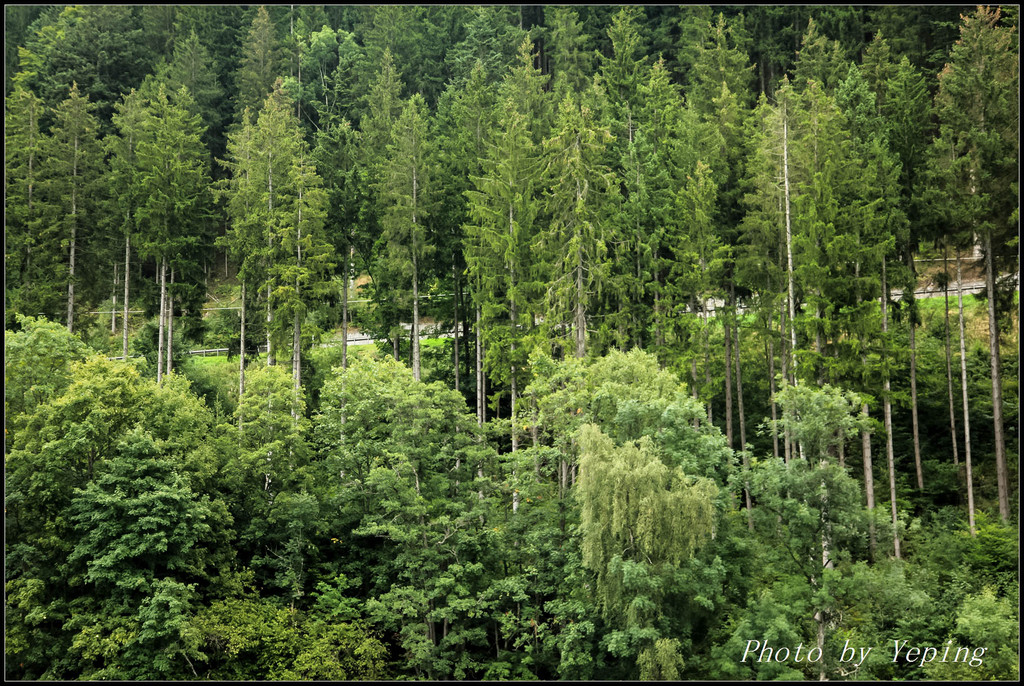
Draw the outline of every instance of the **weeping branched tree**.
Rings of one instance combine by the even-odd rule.
[[[576,492],[580,507],[581,552],[583,564],[596,575],[595,595],[604,616],[617,628],[608,637],[610,653],[618,658],[629,657],[636,659],[639,679],[678,679],[683,662],[679,642],[666,628],[663,604],[665,589],[674,571],[712,536],[714,525],[713,503],[718,490],[711,480],[688,477],[680,468],[666,465],[650,438],[618,446],[594,424],[579,429],[580,473]]]

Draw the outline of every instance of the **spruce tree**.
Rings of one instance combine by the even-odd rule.
[[[76,271],[76,261],[82,252],[82,245],[90,240],[97,227],[98,195],[101,191],[99,184],[104,164],[102,151],[97,136],[98,121],[92,113],[96,107],[85,96],[81,95],[76,84],[72,84],[68,98],[53,112],[54,125],[44,145],[45,189],[49,213],[45,221],[57,229],[61,245],[67,249],[67,270],[63,272],[61,280],[66,282],[66,325],[70,333],[74,331]]]
[[[596,114],[589,106],[579,104],[571,93],[561,102],[553,136],[545,142],[546,167],[544,177],[547,188],[547,211],[552,220],[549,228],[538,236],[541,254],[550,251],[554,268],[547,289],[548,312],[545,325],[559,337],[566,337],[565,348],[579,358],[585,356],[588,307],[603,286],[609,269],[606,237],[611,227],[607,226],[605,216],[616,195],[609,169],[601,162],[612,134],[596,122]]]
[[[400,118],[394,125],[393,143],[387,147],[387,157],[383,167],[384,216],[383,221],[387,268],[396,280],[404,282],[402,275],[408,275],[412,309],[412,366],[414,378],[420,380],[421,368],[419,333],[420,327],[420,291],[423,277],[427,272],[426,259],[433,249],[428,232],[429,199],[433,160],[427,120],[428,114],[423,97],[416,94],[408,101]]]
[[[980,239],[984,262],[988,311],[989,349],[996,469],[1000,518],[1005,522],[1009,520],[1009,480],[1004,437],[1000,345],[1000,329],[1016,278],[1001,275],[1017,273],[1018,189],[1015,169],[1018,165],[1019,135],[1017,107],[1019,92],[1015,27],[1002,26],[1000,9],[979,8],[973,15],[963,17],[960,29],[960,40],[953,46],[949,62],[940,74],[936,105],[939,122],[939,136],[934,145],[939,154],[951,153],[954,159],[940,181],[954,208],[955,230],[976,235]]]
[[[275,80],[281,75],[280,49],[278,45],[274,27],[265,6],[259,6],[244,44],[244,50],[239,70],[236,77],[239,96],[236,104],[237,112],[241,113],[245,108],[258,109],[274,87]]]
[[[43,140],[40,124],[43,108],[43,101],[20,85],[7,100],[5,116],[5,216],[6,220],[5,263],[7,270],[5,294],[6,326],[11,329],[16,311],[33,316],[44,311],[55,315],[55,293],[50,293],[48,305],[45,294],[59,253],[59,246],[52,244],[57,238],[52,232],[44,232],[44,202],[40,193]]]
[[[483,316],[484,338],[489,354],[487,360],[491,376],[500,383],[508,383],[511,391],[511,415],[515,416],[517,396],[517,375],[521,374],[530,351],[524,335],[537,311],[533,283],[531,249],[536,230],[534,223],[539,210],[538,188],[539,164],[538,154],[530,137],[526,117],[516,109],[518,104],[510,99],[505,101],[492,141],[483,160],[481,176],[473,178],[475,190],[466,191],[471,221],[466,228],[469,245],[480,247],[467,253],[467,262],[470,278],[480,281],[484,294]],[[513,426],[512,442],[513,450],[517,447],[517,434]]]

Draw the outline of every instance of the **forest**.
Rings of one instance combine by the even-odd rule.
[[[5,5],[5,678],[23,680],[1017,680],[1019,675],[1019,6],[25,6]]]

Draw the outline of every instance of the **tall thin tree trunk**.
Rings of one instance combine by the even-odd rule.
[[[157,372],[157,382],[161,384],[163,373],[164,337],[164,331],[166,308],[166,259],[161,257],[159,272],[160,270],[160,297],[159,314],[158,337]]]
[[[919,490],[924,490],[924,483],[920,449],[916,372],[916,318],[917,314],[916,297],[914,291],[916,287],[916,276],[913,263],[913,253],[908,249],[907,256],[909,268],[913,277],[910,291],[909,339],[910,361],[910,377],[913,442],[917,482]]]
[[[965,329],[962,290],[961,256],[959,247],[957,247],[956,255],[957,275],[957,294],[959,311],[960,357],[963,413],[964,423],[966,476],[967,480],[969,529],[972,536],[976,536],[971,451],[971,444],[969,414],[968,389],[966,358]]]
[[[293,349],[292,353],[293,391],[292,416],[294,421],[297,421],[298,408],[301,389],[301,306],[299,276],[295,277],[295,297],[296,303],[293,314]],[[298,275],[302,262],[301,254],[302,238],[302,204],[303,188],[299,184],[297,198],[296,249],[296,266]]]
[[[484,384],[483,369],[483,353],[482,338],[481,315],[481,308],[478,301],[475,310],[475,347],[476,357],[475,362],[477,413],[478,424],[482,426],[485,420]]]
[[[995,303],[996,295],[994,269],[993,263],[995,258],[993,251],[991,229],[986,229],[983,234],[985,257],[988,321],[991,376],[991,391],[993,406],[993,417],[999,514],[1004,524],[1009,523],[1008,472],[1004,441],[1001,381],[1001,368],[999,334]]]
[[[576,286],[577,292],[575,314],[576,342],[576,357],[582,359],[585,354],[585,318],[583,302],[583,267],[582,248],[581,246],[577,248]]]
[[[773,423],[777,422],[777,405],[775,399],[776,388],[775,383],[774,342],[774,333],[772,329],[773,317],[769,309],[769,318],[767,330],[767,359],[769,371],[769,382],[771,415]],[[780,458],[780,454],[778,436],[777,432],[772,432],[773,442],[773,455],[776,460]]]
[[[786,305],[784,302],[780,316],[780,354],[781,372],[784,382],[792,382],[791,378],[788,376],[790,355],[787,349],[788,345],[786,333]],[[790,432],[787,426],[783,434],[784,456],[784,462],[788,465],[792,456],[792,448],[790,438]],[[773,408],[775,404],[773,401]]]
[[[245,389],[245,356],[246,336],[245,332],[246,314],[246,306],[245,302],[246,294],[246,284],[243,278],[241,284],[240,342],[239,377],[239,406],[241,403]],[[239,429],[242,430],[242,420],[241,413],[238,415]]]
[[[173,347],[172,343],[173,321],[173,297],[168,289],[167,302],[167,328],[166,351],[167,358],[166,365],[166,374],[169,375],[172,370],[172,351]],[[173,285],[174,281],[174,271],[172,267],[170,277],[170,284]]]
[[[869,513],[869,549],[872,559],[877,545],[874,515],[875,503],[875,495],[873,477],[873,470],[870,432],[866,429],[861,431],[862,450],[862,457],[867,508]],[[862,406],[862,415],[866,420],[869,415],[869,409],[866,402]]]
[[[74,300],[75,261],[76,255],[77,221],[77,172],[78,150],[78,139],[76,135],[74,142],[74,153],[72,173],[73,179],[71,197],[71,230],[69,272],[67,303],[67,331],[73,334]]]
[[[301,390],[301,320],[299,308],[297,306],[294,313],[293,330],[293,356],[292,360],[293,372],[293,397],[292,414],[293,418],[297,418],[298,412],[298,407]],[[298,283],[296,287],[298,290]]]
[[[883,256],[882,265],[882,292],[881,299],[883,350],[882,362],[883,366],[883,405],[889,479],[891,509],[893,532],[894,552],[896,559],[901,559],[900,544],[898,533],[898,521],[896,499],[896,489],[892,432],[891,409],[891,393],[887,354],[887,335],[888,329],[887,312],[888,290],[886,276],[886,262]]]
[[[112,299],[111,322],[111,336],[116,333],[117,296],[118,274],[118,265],[115,261],[114,266],[114,275],[112,287]]]
[[[709,426],[713,423],[712,401],[713,397],[711,372],[710,367],[710,345],[709,316],[707,298],[704,298],[702,302],[704,326],[704,360],[705,382],[708,394],[706,406],[708,421]]]
[[[783,162],[786,239],[788,288],[788,306],[790,338],[789,360],[793,386],[797,385],[796,365],[795,360],[796,343],[795,322],[795,302],[793,260],[790,203],[790,193],[788,169],[788,128],[787,115],[783,112]]]
[[[348,327],[349,289],[349,276],[351,251],[351,247],[343,252],[345,253],[343,260],[342,311],[342,344],[341,365],[343,369],[347,369],[347,357],[348,339],[349,331]]]
[[[459,306],[460,284],[455,259],[455,255],[453,255],[452,269],[453,273],[453,349],[454,389],[460,391],[460,368],[459,345]]]
[[[269,278],[266,287],[266,334],[267,356],[267,366],[273,366],[276,362],[272,342],[271,332],[273,319],[273,314],[271,308],[271,284]],[[268,165],[267,169],[268,175],[268,217],[273,217],[273,202],[274,198],[273,187],[273,169],[272,162],[274,147],[272,140],[268,148]],[[273,235],[268,233],[268,254],[272,254],[273,250]]]
[[[733,418],[732,375],[731,369],[732,365],[732,332],[728,322],[726,311],[728,308],[728,304],[723,311],[723,331],[725,354],[725,418],[727,442],[731,450],[734,446],[733,433]]]
[[[267,357],[267,366],[273,366],[276,362],[275,356],[272,346],[272,341],[271,330],[273,318],[270,301],[271,295],[271,285],[268,283],[266,291],[266,335]]]
[[[959,465],[957,428],[956,430],[955,408],[951,362],[951,342],[949,318],[948,267],[948,245],[944,245],[944,274],[943,287],[944,295],[945,337],[944,346],[946,362],[946,367],[948,398],[953,458],[955,467]]]
[[[122,323],[122,359],[127,360],[128,354],[128,332],[127,325],[128,321],[129,299],[130,265],[130,241],[129,234],[125,234],[125,257],[124,280],[123,310]]]
[[[414,165],[412,179],[412,203],[413,207],[412,212],[412,278],[413,300],[412,347],[412,363],[414,379],[419,381],[421,377],[420,358],[419,323],[419,304],[417,246],[416,247],[418,184],[417,170]]]
[[[735,333],[735,345],[734,349],[736,369],[736,381],[737,401],[739,418],[740,446],[744,471],[749,470],[749,455],[746,450],[745,431],[745,423],[743,399],[741,367],[741,350],[740,327],[737,319],[733,328]],[[745,480],[745,499],[748,515],[748,528],[753,531],[752,508],[749,480]],[[732,298],[735,304],[735,297],[734,292]]]
[[[416,256],[414,252],[412,260],[413,318],[411,335],[412,351],[412,363],[414,380],[420,381],[420,357],[419,334],[419,311],[418,268]]]

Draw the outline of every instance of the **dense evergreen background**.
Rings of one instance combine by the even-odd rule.
[[[5,514],[6,677],[21,679],[509,679],[998,678],[1018,677],[1019,165],[1018,7],[247,7],[9,6],[5,8]],[[985,648],[983,664],[892,661],[892,645]],[[820,662],[740,662],[749,640],[822,651]],[[840,661],[845,643],[876,649],[862,665]],[[376,346],[348,347],[352,328],[376,339]],[[187,351],[228,347],[230,357],[190,357]]]

